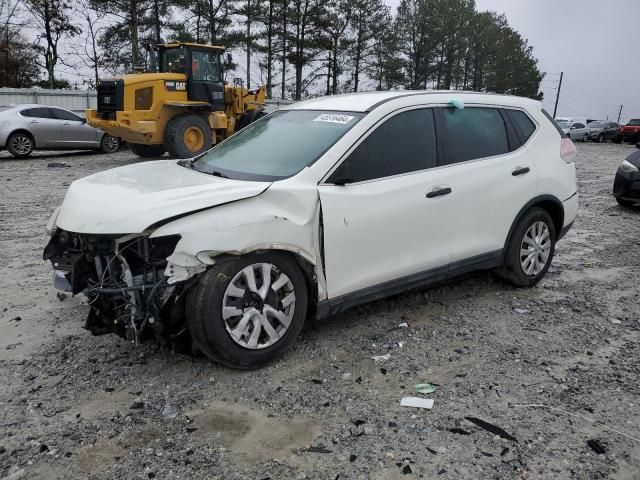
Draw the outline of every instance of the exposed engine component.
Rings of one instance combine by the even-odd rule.
[[[185,332],[184,299],[186,291],[195,280],[168,285],[164,272],[167,264],[166,258],[172,254],[181,236],[177,235],[151,239],[146,236],[133,235],[121,237],[106,235],[87,235],[58,230],[53,235],[44,252],[44,259],[51,261],[54,267],[56,282],[68,282],[67,289],[75,295],[82,292],[87,296],[90,308],[85,327],[95,335],[114,333],[134,343],[141,343],[153,335],[160,343],[175,342]]]

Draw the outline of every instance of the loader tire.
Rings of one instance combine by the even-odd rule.
[[[205,117],[190,113],[186,113],[178,115],[169,121],[165,130],[164,145],[171,155],[176,158],[193,158],[210,149],[212,145],[212,133],[208,122]]]
[[[253,110],[255,111],[248,112],[243,115],[238,122],[235,130],[236,132],[241,130],[252,123],[259,119],[263,117],[268,113],[262,110],[257,111]]]
[[[163,155],[166,151],[165,145],[152,144],[150,145],[133,143],[127,142],[127,145],[130,151],[136,155],[143,158],[150,158],[159,157]]]

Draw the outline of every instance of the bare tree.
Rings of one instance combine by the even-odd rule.
[[[88,0],[80,0],[75,10],[79,18],[82,19],[84,30],[84,42],[81,42],[82,46],[82,51],[75,52],[79,59],[81,64],[92,71],[93,77],[89,84],[90,88],[97,86],[99,79],[99,73],[103,60],[98,44],[99,37],[103,34],[105,27],[102,23],[98,12],[92,8]]]

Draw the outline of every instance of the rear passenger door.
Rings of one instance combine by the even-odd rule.
[[[59,136],[59,128],[58,121],[54,116],[50,108],[46,107],[35,107],[22,110],[20,114],[25,120],[28,130],[33,134],[37,148],[48,148],[56,147]]]
[[[510,228],[517,214],[526,203],[536,195],[537,185],[537,173],[535,164],[524,144],[535,134],[536,124],[521,110],[507,110],[496,107],[465,107],[464,109],[440,108],[436,110],[437,120],[441,183],[451,188],[450,200],[446,205],[448,212],[447,228],[449,245],[452,253],[452,262],[463,261],[481,261],[492,255],[497,256],[503,247]]]

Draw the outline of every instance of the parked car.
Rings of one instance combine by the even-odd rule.
[[[557,123],[562,130],[567,136],[570,140],[579,140],[584,142],[588,141],[589,137],[589,130],[584,123],[578,122],[558,121]]]
[[[640,118],[630,120],[626,125],[622,126],[616,139],[615,138],[616,143],[620,143],[624,141],[628,141],[630,143],[635,143],[640,141]]]
[[[615,140],[619,133],[620,126],[617,122],[601,121],[595,121],[588,124],[587,127],[589,130],[589,139],[595,141],[599,143],[605,142],[611,140]]]
[[[524,288],[540,281],[551,264],[556,243],[573,225],[578,205],[574,157],[577,149],[536,101],[516,97],[469,93],[396,91],[330,96],[292,104],[253,123],[197,159],[144,162],[102,172],[73,182],[47,226],[52,235],[43,255],[55,268],[55,286],[89,296],[86,327],[96,334],[114,332],[135,342],[155,336],[168,343],[188,334],[187,343],[210,358],[232,367],[249,368],[261,366],[290,348],[308,316],[323,318],[359,304],[474,270],[495,269],[512,284]]]
[[[637,151],[626,158],[617,170],[614,182],[613,193],[618,203],[623,206],[630,206],[640,202],[640,151]],[[640,150],[640,141],[636,145]]]
[[[85,119],[66,109],[44,105],[29,104],[17,106],[0,107],[0,148],[6,148],[14,157],[23,158],[28,156],[35,150],[68,150],[96,149],[104,153],[112,153],[118,150],[120,143],[119,139],[104,132],[87,125]]]
[[[581,123],[585,125],[586,125],[592,121],[596,120],[595,119],[591,119],[584,117],[556,117],[555,120],[557,122],[564,122],[572,124],[573,123]]]

